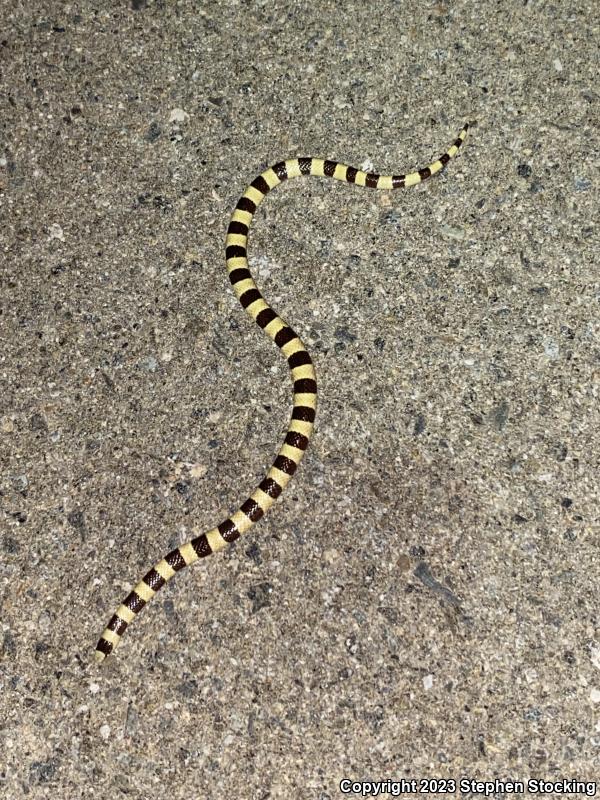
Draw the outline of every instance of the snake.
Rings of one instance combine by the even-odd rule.
[[[291,479],[306,451],[314,426],[317,403],[317,386],[315,368],[307,349],[299,336],[275,311],[260,292],[250,272],[247,252],[249,229],[257,208],[271,190],[289,179],[306,176],[326,177],[374,189],[390,190],[414,186],[440,172],[457,153],[466,137],[469,126],[468,122],[444,154],[427,166],[409,174],[383,175],[358,169],[333,160],[309,157],[300,157],[278,162],[258,175],[247,188],[235,207],[227,229],[225,252],[229,280],[240,303],[250,317],[279,347],[288,363],[293,384],[293,407],[285,438],[274,461],[258,486],[237,510],[212,529],[173,549],[152,567],[128,594],[110,619],[97,644],[95,653],[96,661],[101,662],[113,651],[136,616],[171,578],[186,567],[226,547],[248,531],[274,504]]]

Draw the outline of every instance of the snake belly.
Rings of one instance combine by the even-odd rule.
[[[314,424],[317,400],[316,374],[309,353],[298,335],[270,306],[258,289],[248,268],[247,251],[249,228],[257,207],[271,190],[288,179],[305,176],[327,177],[371,188],[389,190],[416,185],[442,170],[458,151],[466,136],[470,125],[466,124],[446,152],[428,166],[406,175],[382,175],[357,169],[332,160],[304,157],[278,162],[255,178],[239,200],[230,220],[226,241],[226,261],[230,281],[241,304],[249,315],[278,346],[287,360],[293,383],[293,408],[285,439],[272,465],[258,486],[239,508],[216,527],[175,548],[150,569],[123,601],[111,618],[96,647],[96,660],[103,661],[119,643],[124,632],[140,611],[172,577],[186,567],[224,548],[251,528],[271,507],[293,476],[307,448]]]

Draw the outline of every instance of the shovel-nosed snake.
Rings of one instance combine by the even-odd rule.
[[[465,124],[455,141],[445,153],[428,166],[406,175],[381,175],[356,169],[332,160],[304,157],[278,162],[255,178],[237,203],[229,224],[226,241],[226,261],[230,281],[240,302],[252,319],[262,328],[281,350],[288,363],[293,383],[293,408],[285,439],[272,465],[257,488],[239,508],[216,527],[173,549],[148,572],[127,596],[111,618],[96,647],[96,657],[100,662],[114,650],[126,629],[140,611],[177,572],[212,553],[224,548],[253,526],[271,507],[289,482],[305,452],[313,429],[317,402],[316,374],[309,354],[300,338],[270,306],[258,289],[248,268],[247,247],[249,228],[257,207],[268,193],[280,183],[289,179],[304,176],[330,177],[370,188],[389,190],[416,185],[442,170],[458,151],[466,136],[469,125]]]

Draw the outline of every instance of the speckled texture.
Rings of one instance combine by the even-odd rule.
[[[600,775],[599,490],[600,285],[598,279],[598,30],[594,2],[413,3],[239,2],[27,3],[3,0],[0,186],[0,548],[1,611],[0,784],[9,798],[188,797],[325,800],[340,797],[339,780],[413,777],[596,778]],[[312,352],[321,386],[316,433],[303,465],[277,507],[238,545],[177,577],[138,619],[115,655],[99,669],[91,658],[99,633],[126,591],[166,549],[222,519],[259,481],[285,431],[292,398],[287,368],[276,348],[247,318],[227,283],[223,245],[229,213],[248,182],[270,162],[298,155],[325,156],[386,172],[413,169],[438,156],[470,118],[478,121],[460,155],[441,176],[412,191],[383,193],[312,179],[281,186],[261,205],[250,243],[250,263],[268,300],[298,330]]]

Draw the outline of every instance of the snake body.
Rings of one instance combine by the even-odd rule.
[[[442,170],[458,151],[466,136],[469,125],[465,124],[455,141],[446,152],[430,165],[410,174],[386,176],[364,171],[330,160],[306,157],[278,162],[255,178],[237,203],[229,224],[226,240],[226,261],[230,281],[241,304],[249,315],[267,334],[281,350],[288,363],[293,383],[293,408],[285,439],[271,467],[255,490],[236,511],[217,526],[172,550],[149,571],[127,596],[111,618],[96,647],[96,658],[100,662],[114,650],[126,629],[140,611],[175,574],[198,560],[224,548],[253,526],[271,507],[289,482],[305,452],[314,426],[317,397],[316,375],[309,353],[298,335],[270,306],[259,291],[248,268],[247,247],[249,228],[257,207],[271,190],[288,179],[304,176],[328,177],[371,188],[389,190],[416,185]]]

